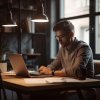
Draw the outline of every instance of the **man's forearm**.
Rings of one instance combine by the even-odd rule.
[[[66,76],[66,75],[63,71],[59,70],[57,70],[54,72],[54,76]]]

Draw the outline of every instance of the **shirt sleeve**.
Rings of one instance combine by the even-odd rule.
[[[62,51],[59,50],[57,55],[55,59],[54,58],[53,62],[50,62],[52,63],[47,66],[47,67],[51,68],[53,70],[57,70],[62,68],[61,65],[61,61],[60,52]]]

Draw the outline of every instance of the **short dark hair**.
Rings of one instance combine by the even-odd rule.
[[[64,20],[62,21],[60,21],[55,24],[53,28],[53,31],[56,31],[61,30],[67,32],[73,32],[74,34],[74,26],[70,21]]]

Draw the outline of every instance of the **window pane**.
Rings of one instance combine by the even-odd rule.
[[[96,12],[100,12],[100,0],[96,0]]]
[[[60,16],[61,18],[65,18],[65,17],[77,16],[78,15],[88,14],[89,13],[89,0],[60,0],[61,8],[60,11],[61,11],[61,16]],[[64,11],[64,12],[63,11]],[[62,13],[63,12],[63,13]]]
[[[70,20],[74,25],[75,29],[75,37],[76,37],[80,40],[82,40],[86,42],[88,45],[89,43],[89,18],[82,18],[78,19]]]
[[[96,45],[96,52],[95,50],[96,54],[100,54],[100,46],[97,44],[100,44],[100,16],[97,16],[96,19],[96,32],[95,36],[96,34],[95,38],[96,42],[95,47]]]

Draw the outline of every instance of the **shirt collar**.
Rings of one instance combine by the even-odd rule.
[[[65,48],[69,51],[70,51],[78,41],[78,40],[75,36],[74,39],[71,43],[72,44],[70,44]]]

